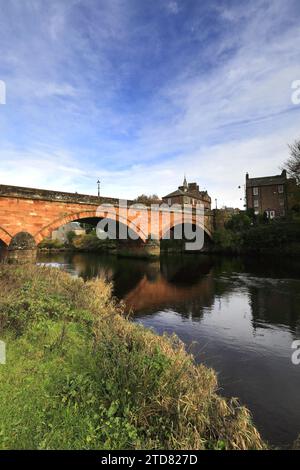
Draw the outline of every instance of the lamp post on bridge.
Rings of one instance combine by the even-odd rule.
[[[100,180],[97,181],[98,189],[98,197],[100,197]]]

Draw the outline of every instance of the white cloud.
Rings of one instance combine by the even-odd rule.
[[[24,152],[11,148],[0,152],[0,179],[1,183],[90,194],[96,194],[97,190],[96,180],[100,177],[102,195],[131,199],[142,193],[157,193],[161,197],[181,185],[185,172],[189,181],[198,181],[202,189],[207,189],[213,200],[217,197],[219,206],[224,205],[243,206],[243,189],[239,191],[238,186],[243,186],[246,172],[250,172],[250,176],[263,176],[280,173],[280,167],[288,155],[288,143],[292,141],[297,134],[298,125],[294,124],[289,130],[282,134],[277,136],[272,133],[263,136],[204,147],[200,150],[186,154],[184,159],[178,157],[167,162],[143,163],[124,169],[114,170],[104,169],[100,166],[87,167],[84,160],[80,160],[66,150],[58,149],[54,152],[42,148],[34,149]]]
[[[0,149],[0,180],[2,184],[50,189],[75,192],[76,190],[76,180],[80,179],[81,185],[86,175],[84,170],[77,167],[73,158],[68,151],[58,149],[54,152],[41,148],[32,148],[27,151],[11,148]]]
[[[179,6],[177,2],[175,1],[171,1],[167,4],[167,8],[169,12],[170,11],[172,14],[176,14],[175,15],[179,13]]]
[[[298,119],[300,110],[291,104],[291,82],[300,78],[300,32],[292,1],[256,1],[233,8],[208,5],[225,28],[218,40],[211,40],[204,26],[201,8],[192,20],[185,36],[172,35],[172,42],[164,42],[158,24],[145,21],[141,24],[135,19],[140,3],[134,2],[53,1],[46,6],[39,1],[13,2],[14,37],[9,28],[10,22],[4,21],[7,3],[0,24],[0,37],[3,53],[2,65],[7,74],[9,90],[9,102],[15,101],[15,108],[0,107],[0,182],[4,183],[90,193],[96,191],[96,181],[100,177],[104,194],[131,198],[142,192],[165,194],[180,185],[184,171],[190,180],[197,180],[220,204],[241,205],[237,187],[243,183],[246,170],[256,176],[276,173],[287,156],[287,143],[299,137]],[[167,45],[175,65],[164,80],[159,76],[165,69],[149,70],[145,58],[160,53]],[[133,85],[143,88],[136,77],[141,70],[150,90],[148,99],[135,104],[139,96]],[[163,3],[171,15],[170,21],[176,21],[184,10],[184,4],[173,1]],[[194,56],[187,64],[185,58],[188,41],[200,43]],[[16,142],[20,128],[24,142]],[[121,101],[128,87],[128,102]]]

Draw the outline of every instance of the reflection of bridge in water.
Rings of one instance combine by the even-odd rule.
[[[177,310],[180,309],[180,305],[184,306],[184,311],[189,303],[188,309],[192,315],[194,311],[199,316],[199,309],[202,310],[203,306],[211,306],[214,300],[214,284],[212,272],[212,266],[203,266],[199,265],[200,271],[198,271],[196,279],[191,279],[191,277],[181,277],[185,274],[179,270],[174,273],[174,280],[166,278],[166,273],[163,273],[163,265],[161,271],[158,265],[158,270],[154,279],[151,279],[145,274],[132,290],[126,294],[123,298],[128,310],[141,312],[145,312],[168,307],[176,306]]]
[[[133,290],[127,295],[123,299],[128,309],[132,309],[135,311],[141,311],[149,309],[153,310],[153,309],[174,304],[177,305],[187,300],[191,303],[193,299],[197,299],[201,294],[201,302],[207,305],[213,300],[212,293],[211,278],[207,277],[198,282],[199,283],[190,287],[185,286],[181,288],[174,286],[164,279],[163,276],[159,276],[154,282],[148,280],[145,276]]]
[[[74,266],[74,272],[86,278],[90,278],[99,276],[113,283],[116,295],[125,301],[128,309],[143,314],[152,313],[156,311],[170,309],[176,311],[185,317],[201,318],[203,311],[210,309],[216,301],[223,302],[236,290],[242,289],[247,291],[251,308],[253,329],[261,328],[264,324],[280,325],[285,324],[294,331],[299,331],[299,318],[298,285],[299,262],[292,263],[292,260],[286,260],[286,267],[283,259],[277,266],[275,261],[267,266],[250,259],[243,259],[215,258],[205,255],[194,256],[190,255],[180,255],[163,257],[158,261],[148,263],[142,260],[132,260],[123,258],[76,254],[74,255],[59,255]],[[279,273],[283,279],[288,271],[289,289],[294,289],[296,295],[291,296],[286,293],[281,281],[277,284],[276,277]],[[239,276],[232,273],[250,273],[257,279],[254,283],[250,274]],[[266,289],[260,289],[261,282],[270,288]]]

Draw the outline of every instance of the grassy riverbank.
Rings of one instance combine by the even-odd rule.
[[[259,449],[265,446],[252,424],[248,411],[235,400],[226,400],[217,395],[217,382],[215,372],[201,365],[197,367],[177,338],[160,337],[124,318],[121,307],[112,299],[110,286],[99,280],[84,282],[58,270],[42,267],[19,267],[0,265],[0,338],[7,344],[7,364],[0,366],[0,449],[160,449]]]

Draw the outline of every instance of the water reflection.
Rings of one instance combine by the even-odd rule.
[[[176,333],[193,353],[197,361],[201,361],[217,370],[222,394],[229,396],[238,396],[252,411],[255,423],[265,438],[273,444],[280,445],[290,444],[300,432],[300,407],[299,403],[300,367],[291,363],[291,344],[294,339],[300,339],[300,296],[299,261],[283,260],[214,258],[207,256],[175,256],[163,258],[159,261],[150,262],[89,254],[39,255],[39,262],[56,264],[74,275],[81,276],[86,279],[100,276],[113,282],[115,295],[124,300],[128,310],[134,310],[134,320],[160,332]]]
[[[128,309],[131,309],[139,315],[144,314],[150,314],[159,309],[174,309],[183,316],[190,316],[194,318],[200,318],[204,308],[210,306],[213,302],[214,298],[213,289],[212,262],[208,258],[199,259],[189,264],[185,258],[176,258],[172,257],[172,259],[163,259],[151,267],[151,275],[145,272],[143,277],[139,281],[123,298]]]

